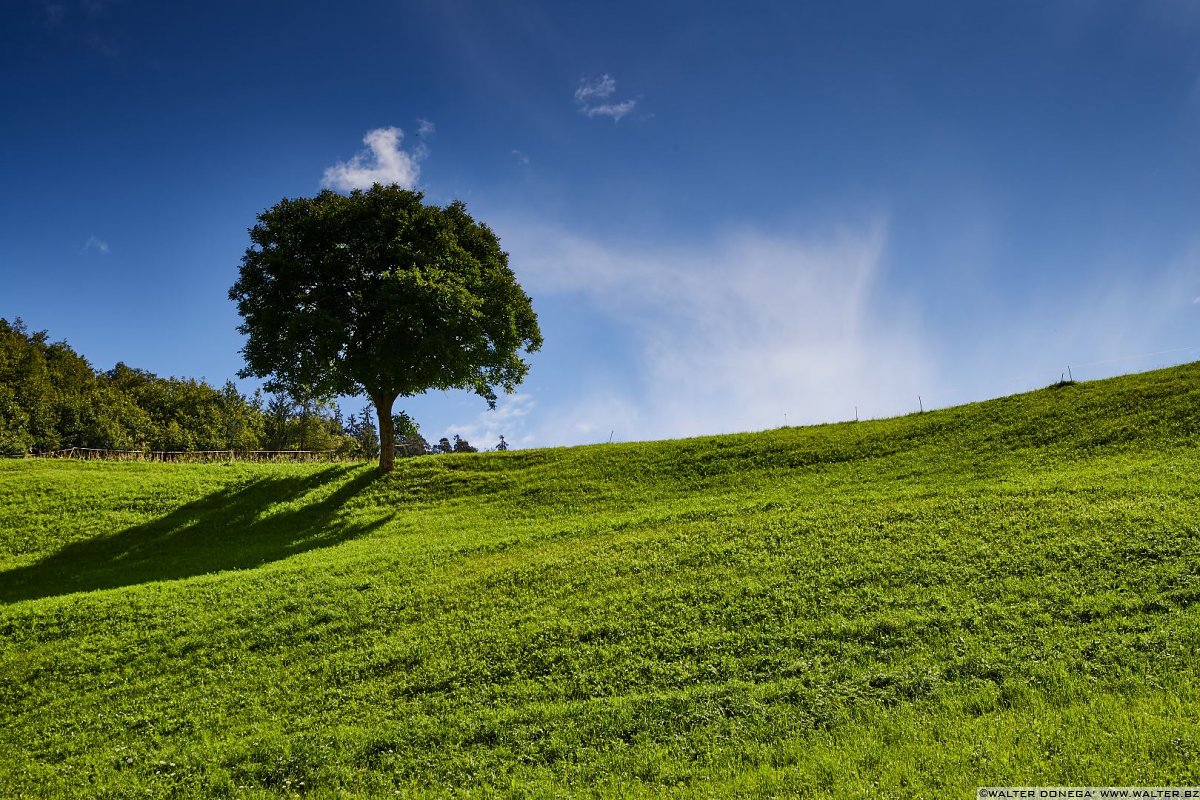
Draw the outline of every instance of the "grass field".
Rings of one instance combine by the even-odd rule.
[[[1200,364],[1186,366],[900,418],[667,442],[421,458],[380,479],[369,466],[0,462],[0,797],[644,797],[971,797],[980,785],[1200,785]]]

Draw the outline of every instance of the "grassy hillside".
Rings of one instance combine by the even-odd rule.
[[[1200,364],[894,419],[669,442],[421,458],[377,479],[370,467],[0,462],[0,797],[464,796],[468,797],[657,796],[969,797],[980,784],[1200,785],[1200,486]]]

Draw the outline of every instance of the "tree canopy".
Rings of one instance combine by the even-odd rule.
[[[520,355],[538,350],[543,340],[529,296],[520,287],[493,231],[471,218],[461,201],[442,207],[425,203],[423,193],[378,184],[343,195],[327,190],[312,198],[284,199],[258,216],[237,280],[229,293],[244,321],[238,330],[246,335],[244,377],[268,378],[267,388],[297,396],[367,395],[378,412],[380,441],[393,441],[392,407],[397,397],[417,395],[431,389],[464,389],[475,392],[494,408],[498,390],[511,393],[527,374],[528,365]],[[393,468],[394,448],[381,448],[380,470]]]

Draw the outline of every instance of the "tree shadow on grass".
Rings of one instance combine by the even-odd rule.
[[[124,530],[116,534],[73,543],[33,564],[0,573],[0,603],[4,603],[195,576],[219,571],[251,568],[368,533],[385,524],[386,516],[362,523],[338,517],[343,505],[379,477],[374,469],[346,479],[356,468],[340,466],[305,475],[261,478],[213,493],[185,505],[160,518]],[[337,485],[319,500],[305,501],[308,494]],[[294,507],[272,508],[290,502]]]

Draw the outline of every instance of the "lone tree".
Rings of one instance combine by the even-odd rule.
[[[394,440],[392,408],[397,397],[416,395],[430,389],[460,388],[474,391],[494,409],[497,389],[511,393],[529,371],[520,353],[537,351],[543,341],[529,297],[518,284],[493,231],[470,216],[461,201],[442,207],[425,203],[421,192],[378,184],[343,195],[326,190],[312,198],[286,199],[259,215],[237,279],[229,293],[244,321],[237,329],[248,337],[243,349],[246,365],[240,376],[265,378],[270,391],[296,391],[325,395],[367,395],[378,413],[380,441],[389,444]],[[394,469],[394,447],[383,446],[380,455],[380,472]]]

